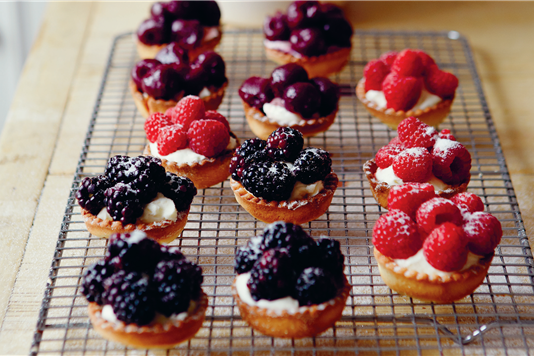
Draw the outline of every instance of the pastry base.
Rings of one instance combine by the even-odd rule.
[[[314,57],[307,57],[303,56],[299,58],[295,57],[292,55],[281,51],[265,47],[266,54],[267,58],[281,65],[289,63],[295,63],[305,68],[310,78],[319,77],[326,77],[339,72],[345,67],[349,60],[351,48],[341,48],[337,51]]]
[[[332,172],[324,179],[324,188],[316,195],[310,198],[294,201],[268,201],[262,198],[256,197],[246,190],[241,183],[232,179],[230,181],[231,187],[238,203],[255,218],[266,223],[271,223],[277,221],[281,221],[290,222],[296,224],[303,224],[318,218],[326,212],[331,203],[334,193],[337,188],[338,178],[336,174]]]
[[[279,312],[274,311],[247,304],[240,299],[237,293],[234,279],[233,288],[233,293],[242,318],[255,330],[261,333],[272,337],[287,338],[300,338],[316,336],[333,326],[336,321],[340,319],[351,289],[349,284],[345,279],[345,286],[340,290],[335,298],[329,301],[316,305],[300,307],[297,313],[289,313],[285,311]]]
[[[425,301],[430,301],[438,303],[449,303],[461,299],[470,294],[482,283],[487,274],[493,258],[493,254],[482,258],[479,263],[464,271],[460,272],[454,272],[449,276],[443,277],[430,275],[409,270],[403,267],[399,267],[393,260],[385,256],[374,247],[374,255],[378,263],[380,274],[387,286],[398,293],[402,294]]]
[[[137,36],[134,35],[138,54],[141,59],[154,59],[158,52],[169,44],[169,43],[162,44],[158,45],[147,45],[143,43],[138,40]],[[202,42],[200,46],[191,50],[187,51],[190,62],[197,58],[200,54],[210,50],[214,50],[216,46],[220,43],[222,36],[222,32],[219,26],[219,35],[216,37],[208,41]]]
[[[109,322],[101,317],[102,307],[92,301],[88,307],[88,311],[89,317],[94,329],[103,337],[108,340],[139,348],[157,348],[168,349],[193,337],[203,324],[208,303],[208,297],[203,291],[200,299],[196,304],[195,310],[182,321],[177,320],[173,321],[169,320],[163,324],[159,323],[155,323],[144,326],[138,326],[135,324],[126,324],[122,321],[118,321],[114,323]]]
[[[410,110],[406,112],[401,110],[397,111],[385,108],[379,109],[371,102],[365,98],[365,80],[363,77],[358,83],[356,90],[357,97],[362,103],[371,115],[379,119],[389,127],[395,130],[402,120],[409,117],[415,117],[428,125],[436,127],[446,118],[451,109],[453,99],[443,100],[435,105],[424,109]]]
[[[169,243],[178,237],[182,232],[186,224],[189,211],[189,209],[184,212],[178,212],[178,217],[176,221],[165,220],[160,223],[153,223],[147,224],[143,223],[138,220],[136,224],[130,224],[124,225],[119,221],[102,220],[102,219],[92,214],[84,208],[81,208],[82,216],[88,231],[93,235],[99,237],[108,238],[111,234],[118,233],[128,233],[137,230],[145,232],[148,237],[160,243]]]
[[[372,193],[375,199],[379,205],[388,210],[388,198],[391,187],[388,183],[380,181],[376,178],[375,174],[378,167],[374,159],[368,161],[364,164],[363,169],[367,178],[369,182]],[[457,185],[448,185],[447,189],[441,191],[437,191],[436,194],[441,197],[449,199],[453,196],[459,193],[466,191],[470,180],[470,176],[467,181],[461,184]]]
[[[243,105],[247,122],[252,132],[258,137],[263,140],[266,140],[270,134],[281,126],[277,123],[259,120],[258,118],[266,118],[262,112],[243,101]],[[316,119],[302,120],[306,122],[301,125],[292,125],[291,127],[300,131],[304,137],[308,137],[316,135],[327,130],[334,122],[338,109],[337,107],[330,115]]]

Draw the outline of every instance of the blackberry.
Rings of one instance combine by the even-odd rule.
[[[107,261],[102,259],[97,262],[84,271],[81,284],[81,292],[86,298],[90,302],[95,302],[100,305],[103,305],[102,294],[104,291],[104,281],[108,278],[112,276],[115,270]]]
[[[294,163],[294,167],[293,172],[297,180],[305,184],[310,184],[324,179],[331,171],[332,161],[328,152],[317,148],[309,147],[301,151]]]
[[[274,160],[279,161],[294,162],[299,155],[304,145],[304,140],[300,131],[289,127],[280,127],[271,133],[268,138],[267,141],[266,149],[268,153]]]
[[[201,268],[185,259],[180,260],[162,261],[158,263],[152,280],[153,282],[157,298],[156,307],[158,312],[168,317],[173,314],[177,314],[186,311],[189,307],[190,301],[198,299],[200,295],[203,278]]]
[[[157,242],[146,237],[145,233],[137,230],[133,232],[125,234],[115,234],[110,237],[110,244],[106,253],[105,258],[118,269],[122,269],[128,271],[135,271],[150,274],[152,274],[156,265],[161,258],[162,254],[160,246]]]
[[[257,138],[245,140],[240,147],[236,149],[234,156],[231,161],[230,166],[230,173],[232,174],[232,178],[237,181],[240,181],[243,169],[250,164],[254,162],[259,161],[266,157],[266,151],[264,150],[266,146],[266,141]]]
[[[178,176],[172,173],[167,172],[164,180],[165,184],[163,184],[160,188],[163,195],[172,200],[175,204],[177,211],[184,211],[188,210],[192,201],[194,197],[197,193],[197,189],[189,178],[183,177]]]
[[[269,201],[281,201],[289,199],[295,183],[295,178],[288,167],[284,163],[278,162],[261,162],[252,164],[243,170],[241,182],[246,189],[255,196],[263,198]]]
[[[260,244],[262,239],[261,237],[252,237],[246,245],[241,247],[237,250],[236,255],[234,267],[236,272],[239,274],[245,273],[251,270],[256,261],[262,256],[263,252],[260,248]]]
[[[104,202],[107,207],[108,212],[114,221],[119,221],[123,223],[123,225],[131,224],[135,224],[138,217],[142,216],[144,208],[144,204],[140,203],[138,191],[133,189],[129,184],[121,183],[117,183],[116,185],[107,189],[104,194],[105,196]]]
[[[253,299],[257,301],[261,299],[272,300],[278,299],[290,295],[295,282],[295,278],[291,266],[291,257],[286,249],[271,249],[264,252],[262,256],[254,265],[250,272],[251,274],[247,284]]]
[[[105,169],[105,175],[110,179],[113,184],[121,182],[124,183],[128,183],[138,179],[140,175],[146,175],[157,184],[163,180],[165,175],[165,170],[161,164],[161,160],[157,158],[149,156],[140,156],[131,158],[127,156],[116,156],[109,159]],[[141,188],[143,183],[139,183]]]
[[[80,206],[88,211],[93,215],[97,215],[104,206],[104,193],[106,189],[110,186],[109,180],[105,176],[101,175],[96,177],[85,177],[82,181],[78,190],[76,193],[76,197]]]
[[[321,268],[315,267],[309,267],[304,269],[297,279],[294,290],[294,294],[293,297],[298,300],[300,306],[306,306],[323,303],[335,297],[338,290],[338,286],[332,278],[330,274]]]
[[[344,264],[344,256],[341,251],[339,241],[333,239],[327,238],[322,238],[317,241],[317,247],[319,259],[319,266],[326,270],[330,271],[333,276],[343,276]]]
[[[117,155],[109,159],[105,168],[104,173],[113,184],[124,181],[126,176],[127,176],[126,172],[131,168],[130,157],[126,156]]]
[[[160,255],[161,260],[165,261],[178,260],[184,259],[185,257],[181,252],[179,248],[178,247],[162,246],[161,247],[161,257]]]

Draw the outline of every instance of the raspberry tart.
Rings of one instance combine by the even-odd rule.
[[[143,59],[153,59],[159,51],[169,43],[175,43],[189,53],[190,58],[194,59],[201,53],[215,48],[220,42],[222,35],[220,20],[221,15],[220,10],[216,2],[212,0],[205,1],[182,1],[156,2],[151,6],[150,17],[142,22],[136,31],[136,43],[139,56]]]
[[[270,78],[252,77],[246,80],[239,89],[239,94],[242,100],[247,121],[253,133],[261,139],[267,139],[270,133],[280,127],[291,127],[298,130],[306,137],[316,135],[327,130],[333,123],[338,110],[338,104],[340,96],[340,90],[338,85],[332,82],[327,78],[317,77],[310,80],[303,67],[297,64],[289,63],[274,69]]]
[[[315,336],[332,327],[341,316],[350,291],[350,286],[344,274],[344,258],[338,241],[330,238],[322,238],[316,241],[303,231],[300,226],[284,222],[276,222],[266,227],[262,235],[251,238],[247,244],[239,249],[236,254],[235,269],[238,274],[233,283],[233,292],[242,318],[254,329],[268,336],[284,338],[301,338]]]
[[[442,71],[428,54],[420,50],[406,49],[400,52],[389,52],[385,53],[377,59],[369,62],[364,69],[364,76],[357,85],[356,92],[358,98],[369,112],[391,128],[396,129],[398,125],[403,119],[413,116],[431,126],[437,126],[443,121],[450,111],[459,82],[457,77],[451,73]]]
[[[89,302],[88,311],[91,322],[95,330],[106,339],[138,348],[170,348],[193,337],[201,327],[204,320],[208,302],[207,296],[201,289],[203,278],[201,268],[186,259],[179,249],[162,246],[147,237],[145,233],[136,230],[130,233],[112,235],[105,257],[89,267],[84,272],[81,284],[81,292]]]
[[[337,5],[312,1],[294,1],[288,8],[285,14],[278,12],[273,16],[268,16],[264,22],[263,31],[265,36],[264,45],[267,58],[279,64],[294,63],[298,64],[305,68],[311,78],[316,77],[325,77],[341,71],[348,62],[352,45],[351,40],[353,30],[351,25],[344,15],[342,10]]]
[[[87,228],[90,233],[99,237],[108,237],[113,233],[124,233],[140,230],[144,232],[151,238],[162,243],[170,242],[180,235],[186,224],[191,202],[197,191],[191,180],[185,177],[180,177],[172,173],[166,173],[158,158],[142,156],[138,157],[116,156],[109,159],[104,174],[94,177],[87,177],[83,179],[76,195]]]
[[[317,219],[328,210],[338,183],[338,178],[331,168],[332,161],[329,153],[321,149],[310,147],[303,149],[303,138],[299,131],[284,127],[273,132],[266,141],[257,138],[245,141],[236,151],[230,166],[231,178],[230,183],[237,201],[244,209],[257,219],[267,223],[271,223],[280,220],[297,224],[302,224]]]
[[[156,112],[164,112],[170,108],[174,107],[181,98],[188,95],[200,96],[208,110],[216,110],[222,102],[228,82],[225,73],[225,63],[220,55],[211,51],[201,53],[194,61],[189,61],[187,54],[179,47],[174,42],[159,51],[155,58],[142,60],[132,68],[129,87],[137,108],[145,118]]]
[[[433,185],[438,195],[447,199],[458,193],[466,191],[470,179],[471,157],[467,149],[455,139],[449,130],[445,129],[440,132],[415,118],[411,117],[402,121],[398,127],[398,137],[392,139],[390,143],[379,150],[374,159],[368,161],[364,164],[363,168],[370,185],[374,197],[382,207],[388,209],[388,197],[391,187],[408,182],[427,182]]]
[[[165,114],[157,113],[151,115],[145,122],[144,128],[149,142],[145,147],[144,154],[160,158],[163,166],[168,172],[187,177],[193,181],[197,189],[203,189],[219,183],[227,179],[230,174],[229,167],[234,152],[239,143],[236,137],[230,130],[228,122],[224,116],[215,111],[206,111],[202,100],[198,97],[188,96],[180,101],[175,107],[168,110]]]
[[[373,229],[374,255],[378,263],[380,273],[385,283],[396,292],[418,299],[440,303],[448,303],[461,299],[470,294],[481,284],[486,276],[494,255],[494,250],[500,242],[502,235],[501,224],[495,217],[482,211],[484,206],[481,200],[475,194],[464,192],[455,196],[450,200],[433,195],[432,187],[426,183],[413,183],[393,187],[390,196],[390,211],[379,218]]]

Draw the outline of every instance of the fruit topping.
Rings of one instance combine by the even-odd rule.
[[[159,154],[165,156],[170,154],[178,150],[186,148],[188,145],[188,140],[187,133],[180,124],[174,124],[162,127],[158,130],[157,145]]]
[[[454,74],[440,70],[437,65],[432,65],[426,68],[425,84],[426,88],[429,92],[438,96],[444,99],[452,99],[459,84],[458,78]]]
[[[381,253],[393,259],[406,259],[416,254],[423,245],[423,239],[420,234],[416,223],[412,220],[408,214],[400,210],[390,210],[389,212],[381,216],[377,221],[373,229],[373,234],[372,243]]]
[[[471,155],[463,145],[458,142],[445,139],[441,139],[436,141],[431,152],[433,164],[433,174],[448,184],[460,184],[469,180],[471,165]]]
[[[300,82],[291,85],[286,88],[283,96],[285,107],[288,111],[300,114],[305,119],[312,118],[314,114],[318,112],[321,105],[321,94],[313,84]]]
[[[426,261],[435,268],[441,271],[449,272],[461,270],[467,261],[468,253],[466,237],[462,228],[449,222],[446,222],[434,229],[426,239],[423,245],[423,251]]]
[[[173,125],[173,123],[167,115],[158,112],[154,113],[147,118],[144,124],[144,129],[148,140],[152,143],[156,142],[158,138],[160,128],[171,125]]]
[[[229,144],[230,138],[229,132],[225,125],[222,122],[214,120],[200,120],[198,121],[193,121],[190,126],[189,130],[187,131],[187,135],[189,142],[189,146],[194,152],[207,157],[213,157],[217,156],[223,152]]]
[[[205,26],[218,26],[221,18],[221,13],[216,1],[214,0],[206,0],[208,1],[203,1],[199,7],[201,11],[197,11],[197,14],[201,23]],[[200,4],[196,1],[197,6]]]
[[[155,59],[145,59],[138,62],[134,66],[131,71],[131,77],[135,84],[138,90],[142,90],[142,79],[152,70],[161,63]]]
[[[110,215],[114,221],[119,221],[124,225],[131,224],[135,224],[137,218],[141,216],[143,212],[143,205],[140,201],[138,196],[139,192],[131,188],[131,186],[123,183],[116,183],[113,187],[107,188],[104,194],[105,195],[104,202]]]
[[[263,255],[263,251],[260,249],[260,245],[262,238],[258,236],[259,237],[252,237],[245,246],[241,246],[236,252],[236,256],[234,265],[235,271],[239,274],[245,273],[251,270],[254,265],[259,258]]]
[[[109,179],[105,176],[100,175],[95,177],[85,177],[82,181],[80,187],[76,193],[76,197],[80,206],[88,211],[92,214],[97,214],[102,208],[104,204],[104,192],[110,185]]]
[[[404,181],[411,182],[425,182],[430,179],[432,172],[432,157],[426,148],[418,147],[408,148],[399,153],[394,159],[392,165],[395,175]]]
[[[326,43],[323,32],[319,29],[315,28],[304,28],[302,29],[296,29],[291,32],[289,40],[291,45],[291,49],[305,56],[309,57],[319,55],[325,53],[327,48]]]
[[[151,19],[147,19],[141,23],[137,30],[137,36],[139,41],[147,45],[157,45],[166,42],[168,37],[165,32],[164,22]]]
[[[404,77],[420,77],[422,74],[424,69],[423,62],[418,52],[410,49],[406,49],[398,53],[391,67],[391,71],[399,76]]]
[[[468,248],[473,254],[482,255],[492,254],[494,250],[500,242],[503,234],[500,222],[492,215],[478,210],[477,212],[464,214],[464,223],[462,227],[465,233],[466,238],[468,242]]]
[[[336,16],[328,17],[325,22],[322,28],[325,37],[325,41],[327,45],[331,45],[341,47],[351,47],[351,38],[353,34],[353,30],[351,25],[349,21],[342,15],[338,15]]]
[[[189,77],[188,76],[189,81],[194,81],[201,84],[206,87],[210,86],[221,87],[227,80],[225,73],[226,68],[224,61],[220,55],[213,51],[208,51],[199,55],[191,65],[191,69]]]
[[[297,279],[295,285],[295,299],[299,300],[299,305],[304,306],[308,306],[321,303],[335,297],[337,293],[337,287],[335,282],[332,278],[329,273],[318,267],[309,267],[304,269]]]
[[[404,146],[408,148],[413,147],[423,147],[425,148],[432,147],[435,143],[438,136],[437,132],[435,128],[424,123],[414,117],[410,117],[403,120],[398,126],[397,130],[399,139],[403,142]]]
[[[324,269],[330,272],[334,278],[337,276],[342,276],[344,268],[344,256],[341,251],[340,244],[338,240],[327,238],[322,238],[317,241],[317,254],[320,261],[319,265]]]
[[[257,162],[269,160],[265,158],[269,158],[267,153],[264,149],[266,146],[266,141],[256,138],[244,141],[242,145],[236,149],[236,150],[230,164],[230,173],[232,174],[232,178],[237,181],[240,181],[241,179],[243,169],[253,162]]]
[[[203,119],[205,115],[205,108],[204,103],[199,97],[195,96],[187,96],[180,100],[172,110],[171,121],[176,124],[180,124],[186,132],[188,130],[192,122],[194,121]]]
[[[288,127],[280,127],[272,132],[269,136],[266,143],[266,149],[269,156],[278,161],[294,162],[299,155],[303,147],[304,141],[302,134],[298,130]]]
[[[161,190],[163,194],[174,202],[177,210],[180,211],[184,211],[188,209],[194,197],[198,193],[196,188],[191,180],[185,177],[181,177],[171,173],[167,171],[164,185],[161,186]]]
[[[443,223],[448,222],[458,226],[462,225],[463,218],[460,209],[450,200],[438,197],[435,197],[421,204],[417,210],[416,215],[416,220],[420,228],[427,233],[429,233]]]
[[[479,212],[484,211],[484,204],[480,198],[476,195],[468,192],[465,192],[454,195],[450,200],[458,206],[462,210],[464,210],[470,213]]]
[[[331,171],[332,161],[328,152],[318,148],[308,147],[301,151],[299,155],[294,162],[294,168],[293,172],[297,180],[305,184],[310,184],[324,179]]]
[[[262,110],[264,104],[270,102],[274,97],[271,87],[270,80],[265,78],[257,77],[250,77],[240,87],[238,92],[242,100],[252,107],[253,107],[259,110]]]
[[[383,61],[388,67],[390,70],[398,54],[398,52],[394,51],[389,51],[391,52],[386,52],[381,55],[380,54],[379,60]]]
[[[321,22],[323,14],[321,10],[320,2],[316,1],[295,1],[288,6],[287,13],[287,20],[290,28],[303,28],[309,26],[314,26]]]
[[[173,99],[178,92],[183,79],[175,66],[172,64],[160,64],[151,70],[142,80],[142,91],[154,98],[168,100]]]
[[[396,111],[402,110],[403,111],[407,111],[413,107],[418,101],[422,91],[423,83],[421,79],[413,77],[402,77],[392,72],[386,76],[382,84],[382,88],[387,104],[387,108],[391,108]]]
[[[283,201],[289,199],[296,180],[289,168],[284,164],[280,162],[258,162],[250,165],[244,169],[242,173],[241,182],[246,189],[255,196],[263,198],[268,201]]]
[[[382,83],[387,75],[389,74],[390,70],[389,66],[383,61],[379,59],[368,62],[364,69],[365,85],[365,91],[373,90],[380,91],[382,90]]]
[[[415,222],[416,216],[416,211],[421,204],[435,197],[436,196],[433,185],[426,183],[407,183],[391,187],[388,197],[388,210],[400,210],[408,214]]]
[[[379,168],[384,169],[392,165],[394,161],[396,156],[404,150],[404,148],[399,146],[393,145],[387,144],[389,145],[384,146],[376,153],[375,158],[376,163]]]
[[[103,281],[111,276],[115,271],[114,266],[109,264],[109,262],[105,260],[100,260],[92,265],[84,271],[82,279],[81,292],[87,299],[90,302],[95,302],[98,304],[103,304],[102,298],[102,294],[104,291]]]
[[[293,63],[289,63],[275,68],[271,74],[270,81],[270,85],[273,93],[275,97],[283,97],[285,91],[287,87],[293,84],[301,82],[307,82],[309,78],[307,73],[305,69],[301,66],[297,64]]]
[[[443,129],[438,135],[440,139],[447,139],[449,140],[456,141],[456,138],[452,135],[450,130],[448,129]]]
[[[230,126],[227,119],[223,115],[216,111],[210,110],[206,111],[203,120],[212,120],[220,122],[226,127],[229,132],[230,132]]]
[[[254,265],[250,272],[251,276],[247,284],[253,299],[257,301],[261,299],[274,300],[289,295],[294,284],[294,276],[291,270],[291,259],[287,249],[270,249],[265,251],[261,257]]]
[[[271,41],[282,40],[288,40],[290,33],[289,28],[287,24],[287,20],[285,15],[278,11],[274,16],[267,16],[264,21],[263,28],[264,33],[266,38]]]
[[[331,81],[327,78],[319,77],[315,77],[310,80],[313,85],[319,90],[321,97],[320,102],[321,104],[319,108],[319,115],[323,117],[328,115],[337,109],[340,96],[340,91],[339,86]]]

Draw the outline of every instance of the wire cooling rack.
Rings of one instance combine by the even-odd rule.
[[[255,220],[236,203],[228,181],[199,192],[193,203],[188,222],[182,236],[173,242],[190,258],[202,266],[205,278],[203,288],[209,296],[209,306],[203,327],[194,338],[166,352],[170,354],[205,355],[259,355],[272,354],[297,355],[412,354],[529,354],[534,344],[534,287],[531,250],[526,237],[517,202],[492,119],[489,113],[467,41],[456,32],[440,33],[355,31],[350,64],[334,78],[343,88],[337,120],[328,131],[306,141],[307,145],[325,148],[333,154],[333,166],[341,181],[328,212],[305,227],[314,238],[324,235],[340,240],[345,257],[346,273],[353,287],[342,317],[334,327],[317,337],[298,340],[273,339],[253,331],[241,319],[231,294],[231,283],[234,277],[233,262],[236,249],[251,237],[260,233],[265,224]],[[440,128],[448,128],[470,150],[473,160],[469,190],[482,197],[486,208],[502,222],[504,235],[484,283],[471,295],[455,303],[441,305],[423,302],[399,295],[387,288],[380,277],[371,246],[372,226],[383,211],[376,204],[362,170],[362,165],[396,134],[367,113],[354,94],[355,85],[362,75],[364,64],[386,51],[407,48],[421,48],[435,58],[441,68],[453,72],[461,81],[452,110]],[[107,240],[92,236],[87,232],[73,195],[82,177],[102,173],[107,159],[115,154],[140,155],[146,141],[143,126],[144,120],[136,109],[127,86],[130,69],[138,59],[132,35],[118,36],[114,43],[79,163],[61,228],[31,354],[101,355],[127,355],[139,353],[119,344],[105,341],[92,328],[87,315],[87,303],[80,292],[80,279],[84,268],[104,256]],[[264,57],[261,32],[253,31],[226,31],[218,50],[226,61],[229,86],[219,111],[228,118],[232,129],[241,140],[253,137],[246,123],[237,89],[244,80],[253,75],[268,76],[275,66]]]

